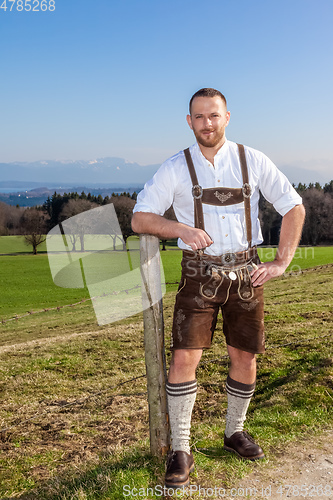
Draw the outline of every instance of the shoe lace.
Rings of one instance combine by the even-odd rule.
[[[176,454],[176,452],[172,450],[169,454],[167,461],[167,468],[171,465],[175,458]]]
[[[243,433],[244,437],[245,437],[251,442],[254,444],[256,444],[254,439],[247,431],[243,431]]]

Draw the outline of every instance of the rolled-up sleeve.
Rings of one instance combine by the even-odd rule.
[[[154,213],[162,216],[168,208],[172,205],[174,197],[175,187],[175,178],[171,162],[169,160],[162,164],[151,180],[146,183],[143,190],[138,195],[136,204],[132,212],[145,212]]]
[[[259,184],[260,190],[265,198],[271,203],[272,203],[276,211],[282,216],[291,210],[294,206],[302,204],[302,199],[287,178],[275,165],[269,158],[263,155],[261,173]]]

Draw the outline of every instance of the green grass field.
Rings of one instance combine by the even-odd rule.
[[[23,253],[32,253],[32,247],[26,244],[25,241],[24,236],[0,236],[0,255],[10,254]],[[44,241],[38,248],[38,252],[46,252],[46,244]]]
[[[7,236],[0,238],[0,283],[1,289],[0,320],[32,311],[74,303],[80,300],[89,299],[89,293],[87,288],[63,288],[55,285],[52,279],[47,254],[42,252],[35,256],[28,252],[22,237]],[[297,272],[302,269],[333,263],[333,247],[299,247],[291,264],[288,269]],[[169,251],[161,252],[162,261],[167,284],[167,291],[175,290],[180,277],[180,269],[181,251],[170,245]],[[102,280],[106,268],[111,262],[107,255],[102,254],[95,265],[97,277],[100,272]],[[259,248],[259,255],[262,261],[273,260],[276,250],[275,248]],[[86,259],[91,257],[85,253],[76,252],[77,258]],[[139,255],[134,251],[134,259],[138,265]],[[117,252],[112,254],[112,259],[118,257]],[[121,265],[125,262],[121,259]]]
[[[1,287],[0,318],[7,320],[15,315],[81,302],[75,306],[43,311],[0,324],[0,498],[66,500],[125,499],[123,486],[150,489],[163,483],[164,463],[149,455],[149,431],[146,389],[142,313],[106,326],[98,326],[90,299],[87,289],[60,288],[53,284],[46,253],[35,256],[24,251],[16,253],[16,238],[6,237],[12,240],[0,243],[8,255],[0,255],[0,283]],[[333,388],[332,303],[333,289],[332,266],[281,277],[265,284],[265,324],[267,340],[267,354],[258,356],[258,376],[256,392],[248,413],[247,428],[263,446],[267,459],[256,466],[263,470],[274,466],[274,458],[291,443],[305,438],[309,440],[326,429],[332,429]],[[253,464],[242,462],[222,449],[226,405],[225,380],[229,370],[221,322],[219,322],[212,349],[205,352],[197,374],[199,390],[192,421],[193,448],[196,462],[192,482],[203,487],[221,486],[228,488],[240,484],[253,469]],[[317,247],[313,249],[301,248],[292,263],[306,269],[333,263],[332,248]],[[167,282],[178,281],[181,253],[171,245],[169,251],[161,252]],[[170,359],[170,333],[176,285],[171,285],[163,300],[167,363]],[[271,260],[273,249],[265,249],[261,260]],[[142,498],[162,498],[152,494]]]

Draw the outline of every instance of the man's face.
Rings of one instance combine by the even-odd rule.
[[[204,147],[211,148],[222,146],[225,140],[225,128],[228,124],[230,119],[230,112],[227,111],[225,103],[218,95],[214,97],[196,97],[192,102],[191,115],[187,115],[187,120],[188,124],[193,131],[198,143]]]

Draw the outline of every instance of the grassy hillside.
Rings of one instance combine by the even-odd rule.
[[[142,314],[102,327],[97,326],[91,302],[87,300],[74,306],[44,311],[1,324],[0,376],[0,498],[51,499],[124,499],[125,486],[148,489],[163,484],[164,464],[149,456],[148,423]],[[267,340],[267,354],[258,356],[258,378],[257,389],[249,411],[246,426],[264,448],[268,459],[258,467],[269,467],[287,443],[305,436],[309,439],[326,428],[332,428],[333,369],[332,322],[332,267],[271,280],[266,286],[265,320]],[[193,416],[193,447],[196,463],[196,470],[192,482],[203,487],[232,487],[254,467],[226,453],[222,449],[226,400],[224,385],[228,369],[224,337],[219,323],[212,349],[205,352],[198,371],[199,392]],[[87,298],[87,290],[72,290],[55,287],[50,276],[46,255],[0,256],[1,306],[6,318],[26,310],[65,304]],[[180,254],[177,250],[162,252],[167,281],[177,280]],[[173,305],[175,291],[169,291],[164,298],[167,362],[170,358],[169,344]],[[331,252],[317,247],[309,260],[315,265],[331,262]],[[161,498],[150,493],[143,498]]]

